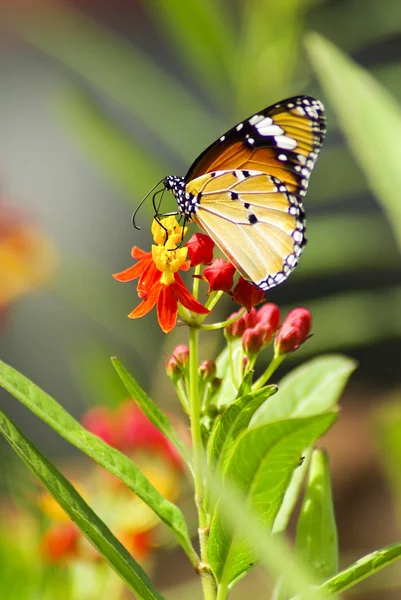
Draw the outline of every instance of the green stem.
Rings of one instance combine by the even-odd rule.
[[[275,354],[272,360],[266,370],[254,384],[251,389],[254,391],[261,389],[267,382],[273,374],[281,364],[287,355],[285,354]]]
[[[207,521],[207,517],[204,505],[204,495],[205,491],[203,461],[203,447],[202,443],[200,415],[201,410],[199,392],[198,357],[198,346],[199,330],[195,327],[190,327],[189,348],[189,398],[191,425],[191,429],[193,452],[193,467],[195,491],[195,500],[198,513],[199,537],[201,560],[201,564],[199,570],[202,582],[204,597],[205,600],[216,600],[216,584],[207,557],[207,542],[208,538]]]
[[[232,318],[225,321],[220,322],[212,324],[202,325],[199,327],[203,330],[214,330],[221,329],[230,325],[237,321],[240,317],[244,315],[246,311],[245,307],[244,309],[241,310],[239,314]]]

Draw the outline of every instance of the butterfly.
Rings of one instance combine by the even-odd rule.
[[[310,176],[325,136],[325,122],[324,109],[321,102],[309,96],[301,95],[284,100],[256,113],[232,128],[200,154],[184,177],[168,176],[163,181],[164,188],[172,191],[176,200],[179,214],[184,217],[185,222],[194,222],[209,235],[222,252],[246,280],[253,282],[261,290],[266,291],[283,282],[295,267],[306,243],[305,230],[305,215],[302,201],[307,189]]]

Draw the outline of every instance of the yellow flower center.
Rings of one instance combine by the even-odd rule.
[[[182,240],[187,231],[186,227],[183,233],[183,229],[178,223],[175,216],[169,216],[157,221],[154,219],[151,227],[151,231],[155,243],[159,245],[165,245],[167,240],[172,240],[173,244],[172,248],[176,247]]]
[[[152,245],[152,257],[157,269],[162,272],[161,283],[168,286],[174,282],[174,273],[178,271],[185,261],[187,256],[188,248],[186,247],[176,248],[176,244],[174,243],[173,238],[169,238],[164,246],[162,245]]]

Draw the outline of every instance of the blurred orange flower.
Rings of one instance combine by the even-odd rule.
[[[0,204],[0,310],[4,310],[14,300],[44,283],[51,273],[55,265],[55,250],[53,244],[33,224],[10,207]]]

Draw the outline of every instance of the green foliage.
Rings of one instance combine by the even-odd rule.
[[[130,489],[142,499],[171,529],[188,554],[193,560],[194,554],[184,518],[179,508],[164,498],[128,457],[108,445],[99,438],[87,431],[53,399],[28,379],[9,366],[0,361],[0,385],[8,391],[28,408],[69,442],[85,453],[103,467],[122,481]]]
[[[297,525],[296,542],[296,551],[301,560],[313,570],[316,579],[322,581],[334,575],[338,572],[339,553],[336,523],[334,513],[328,457],[323,450],[315,450],[312,455],[306,489]]]
[[[220,419],[216,420],[208,445],[208,460],[211,465],[219,465],[224,467],[225,462],[229,459],[234,443],[238,437],[248,426],[254,414],[268,398],[277,392],[277,386],[271,385],[254,392],[250,392],[240,397],[228,407]]]
[[[227,480],[234,483],[244,495],[249,503],[257,510],[263,524],[263,532],[266,534],[270,532],[292,474],[294,470],[299,464],[302,450],[310,445],[332,425],[335,419],[334,412],[304,419],[289,419],[251,428],[241,434],[237,440],[225,470],[223,481]],[[209,559],[217,580],[230,583],[254,565],[255,557],[245,542],[229,532],[225,523],[224,510],[221,506],[217,505],[211,524],[209,543]]]
[[[381,202],[401,248],[401,205],[396,191],[401,188],[401,174],[399,166],[401,161],[401,141],[395,132],[401,131],[401,109],[390,95],[368,72],[357,65],[332,44],[317,34],[310,34],[307,39],[307,45],[310,60],[337,114],[344,134],[353,153],[371,188]]]
[[[92,510],[68,481],[34,446],[2,412],[0,412],[0,430],[11,446],[43,484],[72,520],[102,556],[127,584],[132,591],[140,598],[144,600],[163,600],[161,594],[156,590],[144,571],[115,537],[103,522]]]
[[[311,360],[294,370],[280,381],[279,390],[275,397],[261,407],[252,420],[252,426],[259,425],[279,419],[311,416],[333,410],[345,386],[349,377],[356,367],[355,361],[341,355],[328,355]]]
[[[147,395],[141,388],[133,378],[116,358],[112,358],[112,363],[130,395],[136,402],[146,416],[175,447],[189,467],[190,461],[188,449],[177,434],[170,421],[151,399]]]

